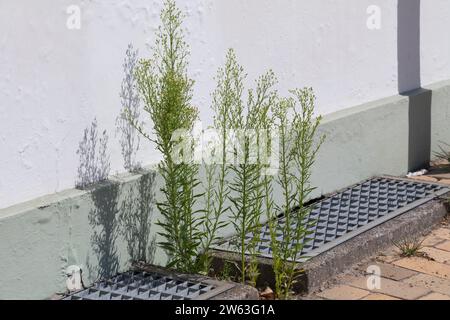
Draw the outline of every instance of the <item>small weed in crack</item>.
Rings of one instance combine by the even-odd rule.
[[[395,243],[393,244],[399,249],[400,253],[400,256],[403,257],[407,258],[418,257],[424,258],[430,260],[434,260],[430,257],[429,257],[427,253],[421,251],[423,247],[423,241],[425,240],[418,238],[408,238]]]

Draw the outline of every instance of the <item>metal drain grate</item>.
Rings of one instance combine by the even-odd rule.
[[[205,300],[217,295],[229,289],[230,285],[224,284],[224,285],[201,282],[190,281],[157,273],[139,272],[128,272],[114,277],[108,280],[100,282],[89,288],[66,297],[64,300]]]
[[[305,257],[311,258],[336,246],[343,242],[403,213],[423,204],[450,191],[449,189],[441,185],[416,182],[403,179],[397,179],[385,177],[371,179],[335,194],[313,205],[309,216],[301,223],[312,226],[308,230],[311,234],[307,236],[300,256],[297,261],[304,261]],[[271,258],[272,254],[270,246],[270,236],[269,225],[264,225],[260,232],[260,242],[257,249],[261,256]],[[226,251],[236,251],[237,247],[231,239],[216,249]],[[247,244],[253,237],[250,233],[247,237]],[[279,221],[279,226],[285,223],[283,217]],[[278,240],[282,240],[281,232],[277,234]],[[292,227],[296,228],[296,223],[292,223]]]

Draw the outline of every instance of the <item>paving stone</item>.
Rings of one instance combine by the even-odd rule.
[[[411,177],[411,179],[420,181],[433,182],[438,182],[438,179],[430,176],[418,176],[414,177]]]
[[[450,294],[450,280],[448,280],[433,276],[425,274],[420,274],[406,279],[401,282],[410,284],[415,286],[424,287],[436,292],[444,294]]]
[[[400,299],[390,296],[382,294],[371,294],[361,299],[364,300],[400,300]]]
[[[450,167],[448,162],[440,162],[442,163],[438,163],[431,168],[430,169],[427,175],[430,176],[435,177],[439,179],[450,179]]]
[[[431,247],[425,247],[420,250],[420,251],[424,253],[430,258],[436,261],[436,262],[445,263],[449,261],[450,261],[450,252],[438,249]]]
[[[377,266],[380,268],[381,274],[382,277],[394,280],[401,280],[412,276],[417,274],[417,272],[407,269],[395,266],[391,264],[374,262],[372,263],[366,264],[357,268],[367,274],[367,268],[372,265]]]
[[[448,168],[447,170],[443,170],[435,171],[436,172],[431,171],[427,176],[427,177],[431,177],[436,179],[439,180],[450,180],[450,173],[448,172]]]
[[[401,258],[398,250],[395,246],[392,246],[376,257],[376,259],[377,261],[386,263],[390,263]]]
[[[450,296],[439,293],[434,293],[434,292],[421,298],[418,300],[450,300]]]
[[[410,300],[414,300],[427,294],[431,291],[427,289],[422,287],[417,287],[410,284],[405,283],[388,279],[382,278],[380,281],[381,287],[380,289],[369,290],[373,293],[379,293],[387,295],[396,297],[402,299]],[[367,289],[367,278],[363,278],[355,281],[350,284],[351,285],[361,289]]]
[[[401,258],[398,253],[394,255],[383,255],[376,257],[377,262],[390,263],[391,263],[395,261],[400,259]]]
[[[446,279],[450,279],[450,266],[423,258],[419,258],[413,257],[415,258],[405,258],[394,262],[395,265],[412,270]]]
[[[329,289],[317,294],[317,296],[327,299],[332,300],[357,300],[363,298],[368,295],[370,294],[370,292],[366,290],[362,290],[358,288],[353,287],[346,285],[342,285]]]
[[[431,166],[430,170],[431,172],[435,172],[437,170],[443,170],[448,168],[450,163],[447,160],[443,159],[436,159],[431,161]]]
[[[437,245],[436,244],[436,248],[450,252],[450,241],[446,241]]]
[[[445,239],[443,239],[437,236],[433,235],[430,235],[426,237],[422,244],[424,246],[428,246],[432,247],[445,241]]]
[[[442,227],[432,232],[432,236],[433,235],[445,240],[450,240],[450,229],[448,228]]]

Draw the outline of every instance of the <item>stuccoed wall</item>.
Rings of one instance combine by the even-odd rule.
[[[111,138],[110,147],[113,173],[123,171],[119,143],[114,136],[115,120],[120,108],[118,96],[123,75],[121,66],[128,43],[132,41],[143,57],[149,55],[148,46],[154,43],[154,33],[159,23],[159,14],[162,4],[161,0],[34,0],[0,1],[0,209],[74,186],[79,158],[75,154],[84,129],[97,116],[100,129],[107,129]],[[281,94],[294,87],[312,86],[316,91],[318,99],[318,113],[327,114],[353,106],[397,94],[397,0],[348,0],[344,1],[326,0],[315,1],[303,0],[179,0],[178,4],[186,14],[187,40],[192,50],[190,73],[196,81],[194,103],[200,110],[205,127],[211,122],[210,94],[215,85],[213,78],[218,67],[223,64],[226,49],[233,46],[249,75],[249,82],[267,69],[272,67],[279,77]],[[421,39],[422,85],[450,78],[450,43],[435,30],[449,30],[448,0],[422,0]],[[81,30],[69,30],[65,27],[69,15],[65,12],[69,5],[79,5],[81,10]],[[376,4],[381,10],[381,30],[367,29],[367,7]],[[144,165],[156,163],[160,157],[151,144],[145,143],[139,155]],[[349,135],[347,140],[359,138]]]

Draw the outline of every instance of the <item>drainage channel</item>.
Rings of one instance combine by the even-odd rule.
[[[435,198],[441,196],[450,191],[447,187],[439,184],[412,181],[405,179],[389,177],[377,177],[365,181],[334,194],[312,205],[309,216],[301,223],[305,226],[309,226],[309,235],[302,240],[303,250],[295,262],[302,262],[319,255],[385,222],[426,203]],[[270,246],[270,230],[268,225],[264,225],[260,232],[260,242],[257,247],[257,251],[261,257],[272,258],[272,254]],[[231,238],[214,249],[219,251],[232,252],[237,252],[239,248],[235,240]],[[254,237],[250,233],[246,240],[248,244]],[[282,226],[285,222],[284,218],[280,218],[278,225]],[[277,235],[278,241],[283,241],[281,231]],[[296,228],[297,224],[293,222],[292,227]]]
[[[170,276],[156,272],[142,272],[130,271],[100,282],[87,289],[81,291],[70,295],[62,300],[207,300],[217,296],[234,287],[234,286],[227,283],[222,283],[213,280],[197,281],[174,276]]]

